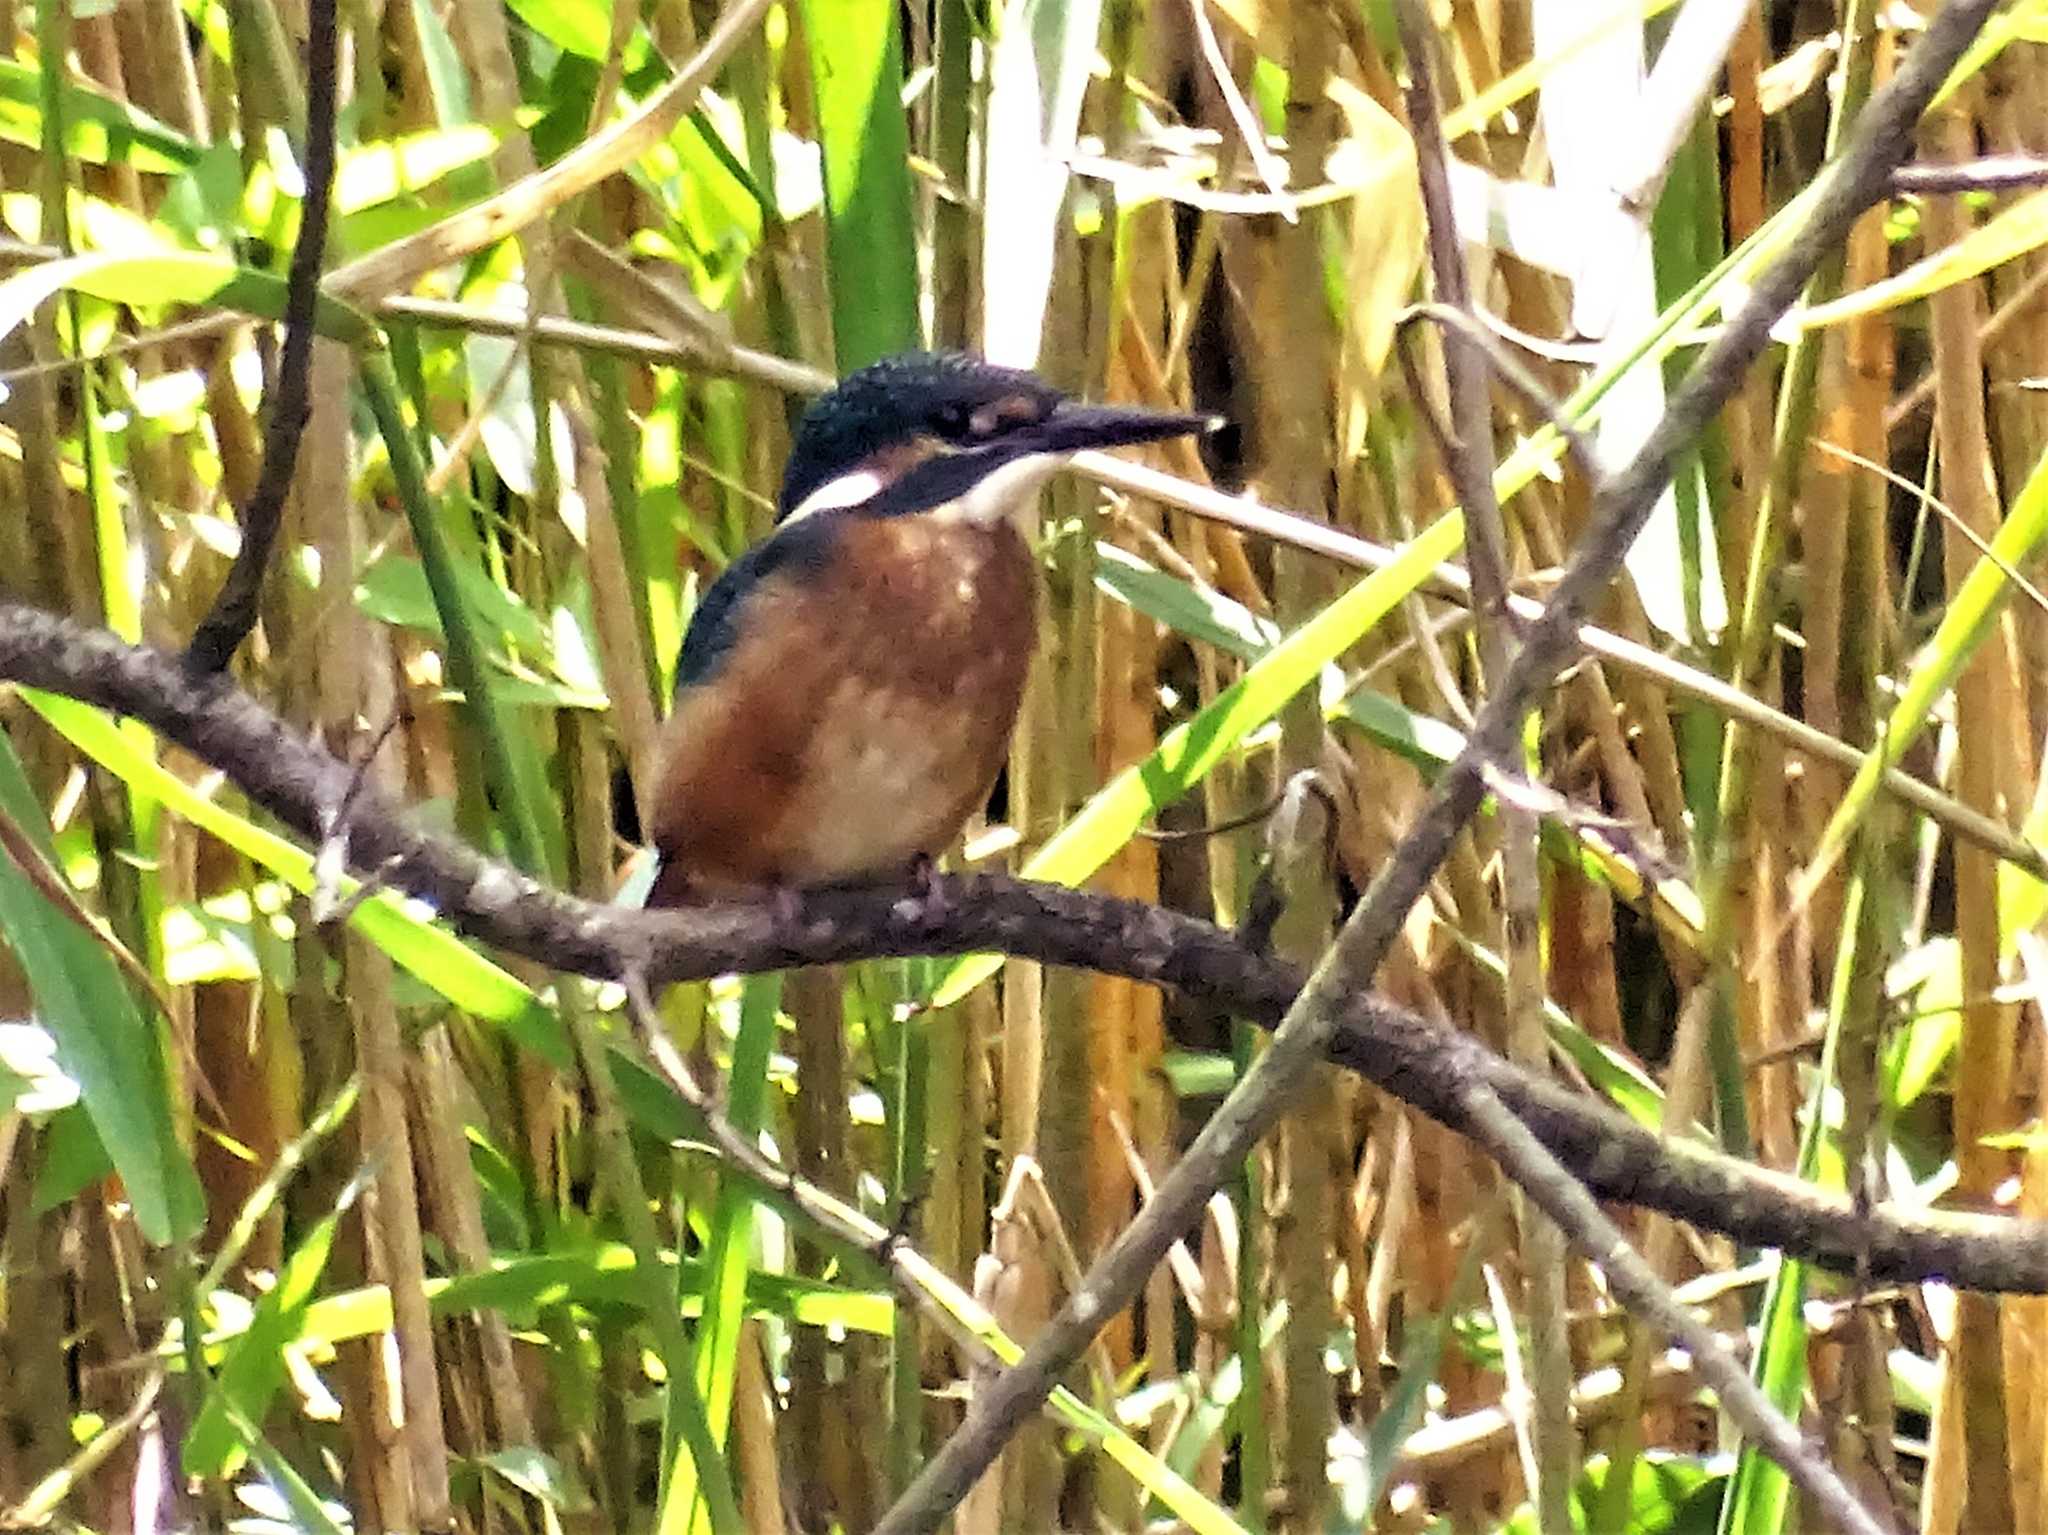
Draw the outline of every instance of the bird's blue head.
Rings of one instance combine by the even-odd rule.
[[[921,511],[964,499],[1013,497],[1075,451],[1151,441],[1208,430],[1216,423],[1210,417],[1076,402],[1030,372],[998,366],[958,353],[909,352],[885,359],[854,372],[811,405],[802,420],[786,469],[778,507],[779,520],[834,508],[864,507],[879,513]]]

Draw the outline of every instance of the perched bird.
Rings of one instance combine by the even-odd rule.
[[[856,371],[808,409],[787,462],[775,531],[728,567],[702,596],[684,637],[648,822],[661,864],[649,905],[672,905],[744,894],[877,881],[929,864],[985,801],[1007,754],[1036,637],[1036,571],[1023,526],[1043,482],[1074,452],[1200,433],[1214,423],[1205,417],[1075,402],[1034,375],[958,355],[908,353]]]

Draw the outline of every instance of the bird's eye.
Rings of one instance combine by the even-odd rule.
[[[940,407],[932,414],[932,425],[940,434],[950,439],[958,439],[969,435],[973,425],[969,411],[963,404],[950,404]]]

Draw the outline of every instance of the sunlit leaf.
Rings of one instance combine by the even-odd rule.
[[[809,45],[823,155],[834,338],[842,373],[917,343],[919,336],[916,242],[907,162],[908,134],[899,93],[902,71],[896,7],[829,0],[806,0],[801,7]]]
[[[1075,148],[1083,96],[1095,52],[1102,8],[1099,0],[1022,0],[1003,9],[1001,28],[990,56],[985,152],[987,185],[1003,189],[1001,195],[987,198],[982,209],[984,289],[999,300],[987,306],[983,327],[985,350],[996,361],[1027,366],[1036,363],[1052,280],[1058,218],[1066,192],[1066,161]]]
[[[138,1005],[105,946],[50,904],[12,860],[0,858],[0,931],[25,974],[64,1075],[77,1083],[82,1105],[123,1184],[138,1226],[149,1242],[165,1244],[192,1236],[204,1218],[203,1196],[189,1157],[177,1137],[160,1036]],[[0,809],[54,862],[47,821],[9,741],[0,736]]]
[[[63,85],[64,150],[67,155],[96,164],[125,164],[139,171],[170,175],[190,168],[204,151],[202,146],[132,105],[118,100],[74,78]],[[46,138],[43,122],[40,69],[10,58],[0,60],[0,139],[38,149]]]
[[[528,988],[386,891],[358,905],[352,921],[396,962],[469,1013],[504,1025],[524,1046],[563,1067],[571,1062],[568,1043],[556,1019]],[[201,794],[146,755],[103,713],[68,699],[29,691],[23,696],[58,732],[123,780],[145,784],[167,808],[198,825],[302,893],[310,893],[314,880],[312,855]]]
[[[275,1284],[259,1297],[245,1331],[228,1346],[199,1412],[183,1441],[183,1465],[187,1475],[218,1476],[231,1469],[231,1458],[241,1444],[231,1416],[237,1413],[259,1423],[286,1374],[284,1351],[298,1343],[307,1310],[329,1258],[340,1219],[354,1201],[361,1184],[352,1183],[345,1188],[333,1209],[320,1219],[286,1258]]]
[[[285,292],[284,279],[210,255],[161,251],[147,255],[112,252],[91,254],[40,263],[0,283],[0,336],[15,330],[55,293],[68,290],[152,311],[175,304],[210,304],[270,319],[282,318]],[[371,343],[377,334],[371,321],[354,308],[323,296],[316,304],[316,326],[322,335],[351,344]]]
[[[1796,311],[1783,322],[1786,327],[1797,325],[1809,329],[1834,325],[1913,302],[1975,277],[2048,244],[2048,189],[2028,194],[1972,230],[1960,240],[1911,264],[1892,276],[1825,303]]]
[[[451,172],[488,158],[498,147],[500,135],[481,125],[471,125],[422,133],[356,146],[338,160],[331,196],[335,214],[356,213],[381,202],[424,189]]]
[[[605,0],[508,0],[509,8],[532,29],[564,51],[595,60],[605,59],[610,49],[613,7]],[[635,29],[623,61],[628,72],[639,70],[649,55],[649,41],[644,27]]]
[[[1989,543],[1989,552],[1975,561],[1950,598],[1934,634],[1915,659],[1905,685],[1878,735],[1877,744],[1833,809],[1810,864],[1807,887],[1837,859],[1875,800],[1885,770],[1895,766],[1932,718],[1934,708],[1990,632],[1992,623],[2014,590],[2009,572],[2026,567],[2048,533],[2048,456],[2037,462]]]

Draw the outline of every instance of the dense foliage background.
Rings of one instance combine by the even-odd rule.
[[[652,0],[407,0],[339,6],[334,125],[306,122],[322,29],[301,0],[44,0],[0,12],[0,589],[180,649],[220,588],[265,460],[290,259],[323,132],[336,155],[305,431],[240,682],[436,822],[568,890],[632,898],[634,818],[682,625],[705,581],[764,531],[795,414],[833,374],[914,343],[974,347],[1091,396],[1221,411],[1231,431],[1082,468],[1046,497],[1044,647],[1008,774],[962,858],[1240,921],[1266,844],[1263,822],[1204,838],[1153,835],[1240,822],[1308,766],[1336,788],[1336,877],[1295,889],[1275,942],[1310,958],[1473,717],[1486,654],[1450,579],[1463,531],[1429,416],[1443,414],[1441,333],[1404,310],[1429,288],[1403,57],[1389,0]],[[658,1078],[581,1072],[624,1027],[617,990],[498,962],[386,893],[335,916],[336,878],[202,764],[78,702],[17,689],[0,763],[0,1524],[474,1530],[866,1530],[960,1416],[971,1373],[952,1330],[730,1173]],[[1520,812],[1484,818],[1443,871],[1380,980],[1400,1000],[1656,1125],[1864,1200],[2048,1215],[2039,1135],[2048,604],[2021,577],[2048,525],[2044,178],[2025,160],[1896,185],[1681,472],[1580,665],[1546,703],[1529,750],[1547,785],[1532,929],[1509,923]],[[1685,1358],[1628,1315],[1466,1141],[1333,1067],[956,1516],[956,1529],[1783,1529],[1802,1517],[1781,1476],[1725,1430]],[[1535,387],[1494,388],[1495,453],[1517,591],[1539,598],[1587,515],[1589,484],[1543,397],[1615,462],[1640,441],[1674,375],[1805,214],[1813,176],[1920,23],[1903,2],[1437,0],[1431,58],[1477,310]],[[1139,983],[992,960],[887,962],[676,987],[663,1021],[746,1135],[874,1216],[1027,1341],[1259,1047],[1253,1030]],[[1872,1284],[1636,1214],[1630,1233],[1872,1505],[1932,1535],[2048,1526],[2048,1301]],[[1925,163],[2033,154],[2048,134],[2048,3],[2019,0],[1997,17],[1922,130]],[[1341,534],[1310,553],[1245,522],[1237,492]],[[1920,781],[1886,793],[1870,747]]]

